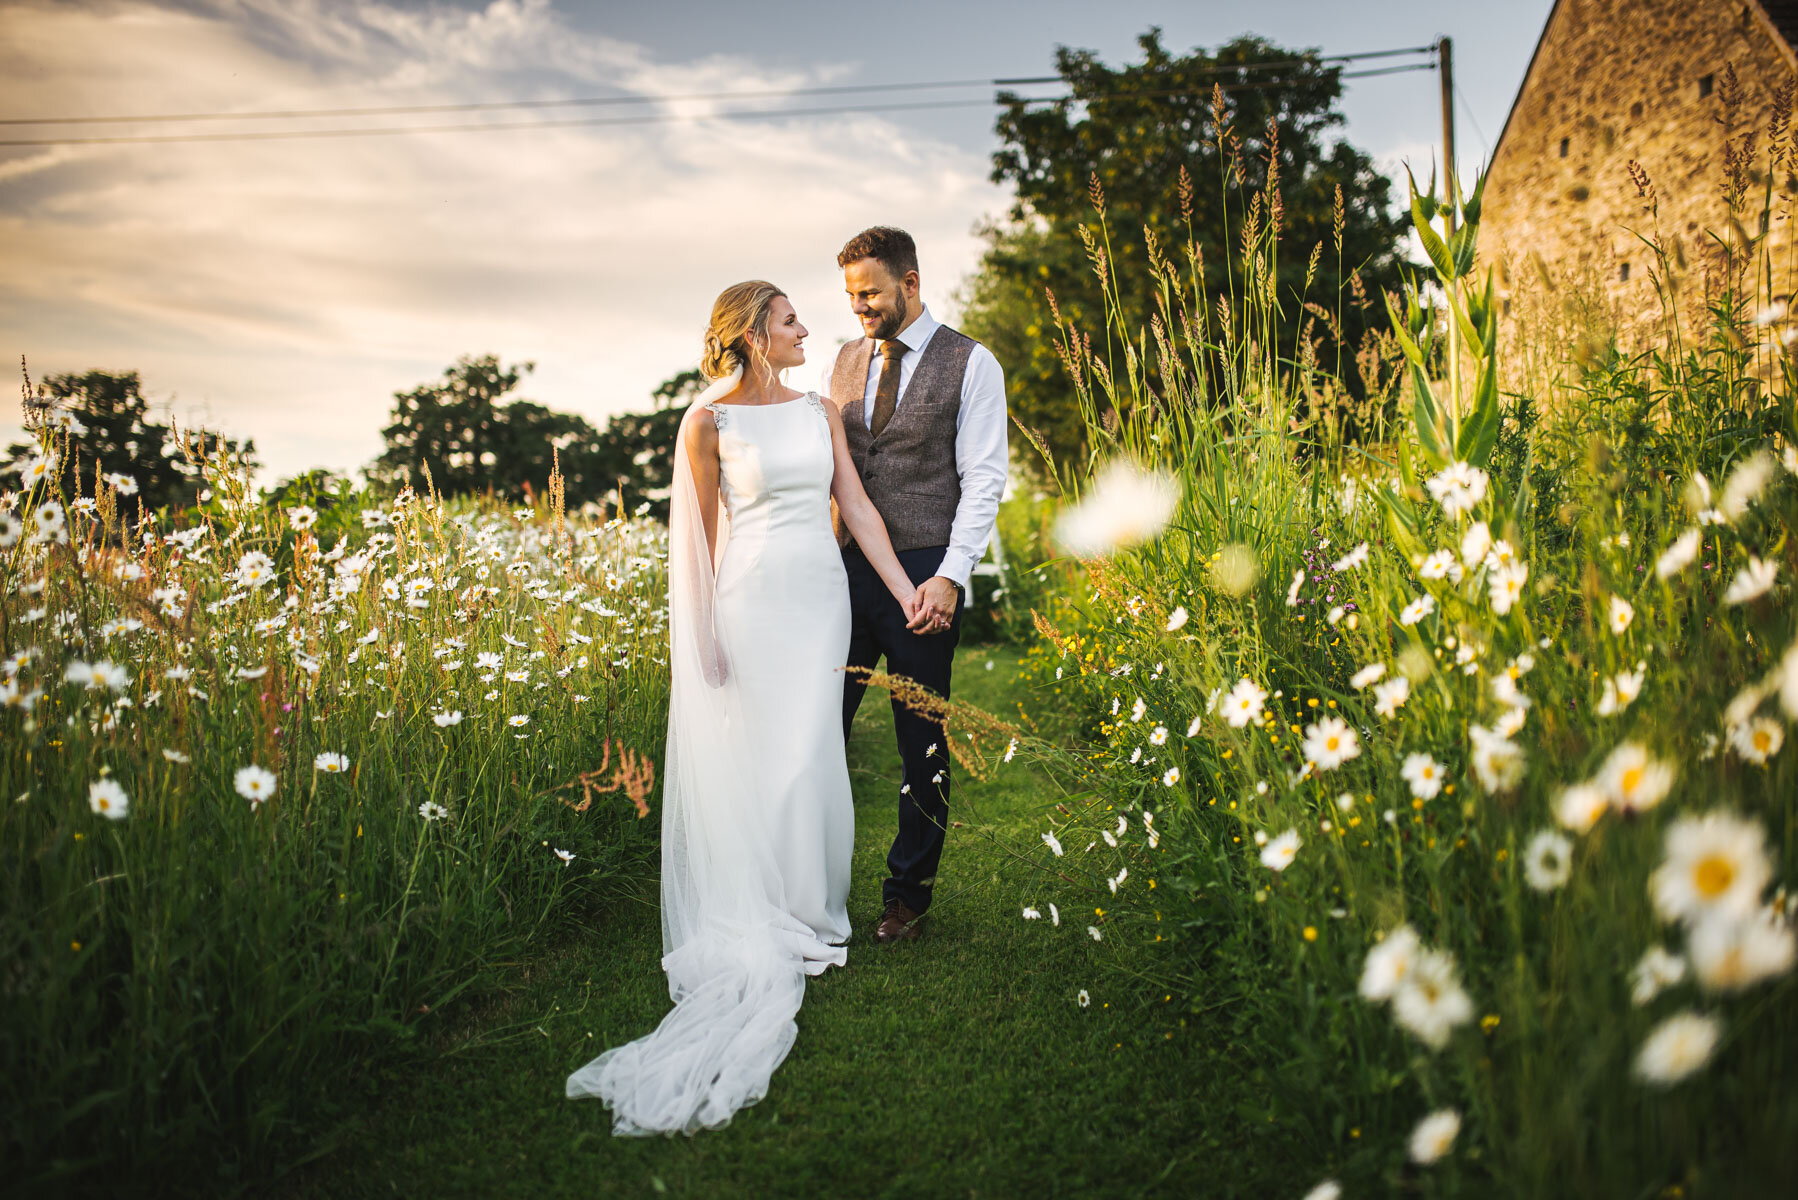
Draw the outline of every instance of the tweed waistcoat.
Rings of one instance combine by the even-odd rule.
[[[924,348],[895,411],[877,437],[868,428],[865,413],[867,373],[876,342],[868,337],[843,345],[832,371],[831,397],[841,410],[848,448],[867,494],[881,515],[895,551],[948,545],[961,493],[955,446],[963,378],[970,354],[978,343],[948,326],[939,326]],[[848,546],[853,541],[838,516],[836,524],[839,545]]]

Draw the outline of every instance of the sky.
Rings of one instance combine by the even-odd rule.
[[[463,353],[536,363],[520,393],[594,421],[647,406],[656,383],[695,364],[712,298],[740,278],[769,278],[787,289],[808,329],[812,369],[857,331],[833,259],[844,240],[871,223],[902,225],[919,242],[924,298],[939,318],[955,319],[954,293],[979,262],[978,224],[1007,210],[1009,194],[990,181],[994,109],[985,104],[752,120],[719,119],[731,102],[665,99],[707,92],[768,91],[753,107],[826,107],[979,98],[990,88],[781,99],[796,88],[1051,75],[1057,45],[1093,50],[1111,66],[1137,59],[1136,37],[1154,25],[1178,53],[1250,33],[1332,55],[1424,45],[1445,34],[1454,40],[1459,160],[1471,174],[1499,132],[1553,0],[1272,0],[1233,2],[920,0],[890,9],[790,0],[786,3],[296,0],[0,2],[0,117],[7,120],[651,96],[654,106],[169,124],[0,124],[0,140],[612,118],[634,111],[674,112],[695,120],[350,138],[0,147],[0,351],[28,358],[34,377],[95,369],[140,371],[145,391],[163,415],[252,438],[271,478],[315,466],[353,471],[378,454],[394,393],[432,380]],[[1437,77],[1421,72],[1346,81],[1341,134],[1395,176],[1441,153]],[[0,407],[0,436],[17,436],[19,407]]]

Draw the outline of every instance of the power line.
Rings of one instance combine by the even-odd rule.
[[[237,131],[215,133],[42,138],[0,140],[0,147],[30,147],[266,141],[476,132],[492,132],[558,128],[631,126],[705,121],[841,115],[1017,104],[1072,103],[1210,95],[1209,90],[1181,89],[1110,93],[1087,97],[1069,94],[1055,96],[1006,98],[999,96],[845,106],[735,110],[706,114],[653,113],[616,117],[581,118],[520,122],[488,122],[425,126],[359,127],[331,129]],[[1225,93],[1268,89],[1312,81],[1297,77],[1215,85]],[[1338,78],[1353,79],[1436,69],[1428,63],[1338,73]],[[1059,76],[1046,81],[1063,82]]]
[[[607,107],[638,104],[860,94],[973,87],[1009,87],[1063,83],[1062,76],[1047,76],[824,86],[808,88],[725,91],[658,96],[646,95],[482,102],[452,104],[229,112],[208,112],[120,116],[0,117],[0,126],[169,123],[227,120],[258,120],[409,115],[580,107]],[[1427,46],[1221,66],[1199,70],[1196,74],[1221,76],[1250,71],[1433,53],[1433,47]]]

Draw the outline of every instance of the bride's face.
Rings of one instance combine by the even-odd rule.
[[[809,332],[799,321],[792,305],[786,297],[780,295],[772,301],[769,307],[766,344],[763,349],[769,363],[777,371],[799,366],[806,362],[802,342]]]

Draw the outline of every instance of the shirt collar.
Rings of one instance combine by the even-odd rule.
[[[921,304],[919,314],[915,321],[892,340],[898,341],[911,352],[921,352],[939,326],[926,305]]]

